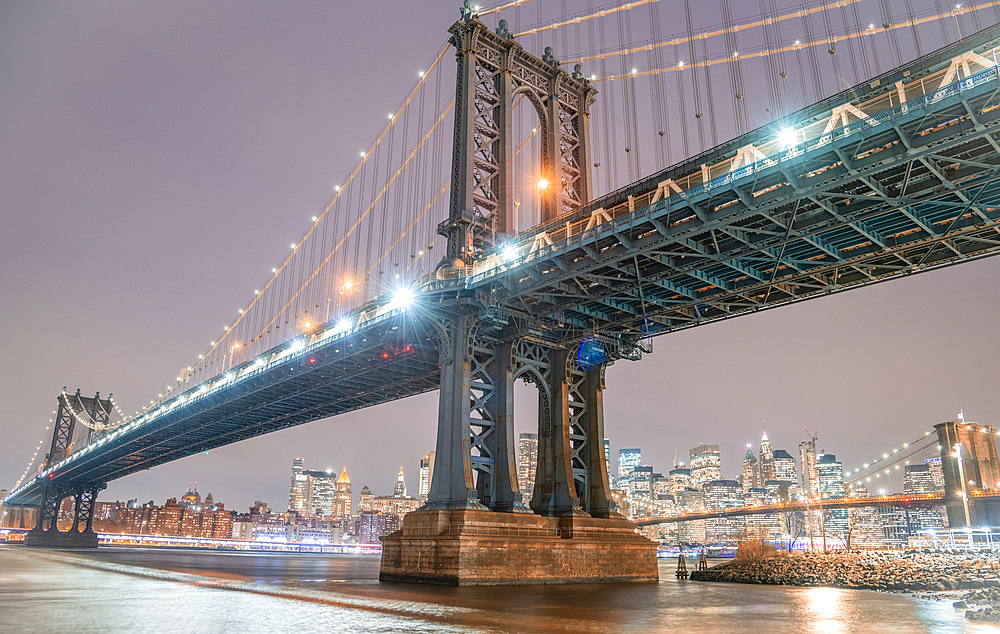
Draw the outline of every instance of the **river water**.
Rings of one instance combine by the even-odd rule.
[[[239,632],[439,632],[572,631],[657,632],[998,632],[989,626],[971,624],[950,603],[865,591],[824,588],[791,588],[677,581],[672,575],[673,561],[661,560],[661,581],[657,584],[458,588],[378,583],[378,556],[257,553],[108,548],[91,551],[36,551],[17,546],[0,546],[0,632]]]

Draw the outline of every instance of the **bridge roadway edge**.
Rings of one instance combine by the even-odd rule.
[[[379,579],[383,582],[407,582],[459,586],[518,585],[571,583],[654,583],[658,581],[656,543],[636,533],[636,525],[626,519],[571,516],[548,517],[530,513],[504,513],[472,509],[420,509],[404,516],[403,529],[384,537]]]

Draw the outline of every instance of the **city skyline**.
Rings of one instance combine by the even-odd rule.
[[[130,411],[140,406],[220,329],[324,201],[440,44],[456,13],[453,2],[376,12],[364,7],[262,9],[233,16],[220,7],[176,8],[70,7],[57,13],[37,5],[10,8],[0,26],[0,36],[22,55],[0,59],[0,80],[12,89],[0,127],[6,169],[0,171],[6,229],[0,263],[9,274],[0,283],[9,304],[0,319],[10,366],[0,395],[9,404],[0,451],[0,486],[10,487],[24,469],[62,386],[111,393]],[[723,460],[735,466],[747,439],[730,433],[762,419],[791,454],[805,424],[851,469],[884,449],[911,440],[964,407],[971,420],[998,423],[1000,397],[992,384],[1000,342],[983,334],[987,320],[1000,309],[1000,297],[986,292],[1000,275],[1000,260],[989,259],[657,338],[651,355],[639,363],[617,362],[607,373],[605,428],[613,449],[641,446],[650,464],[668,466],[674,448],[719,442]],[[356,479],[380,490],[390,489],[399,463],[415,473],[417,459],[435,446],[436,400],[435,392],[225,447],[111,483],[102,498],[167,497],[176,484],[198,477],[237,509],[262,496],[279,505],[289,460],[301,454],[308,464],[336,469],[353,459],[361,466]],[[370,53],[370,34],[390,26],[408,32],[411,65]],[[527,386],[517,386],[515,432],[533,432],[537,410]],[[248,35],[270,45],[247,60],[240,45]],[[342,94],[366,94],[364,107]],[[233,89],[220,91],[218,77],[225,76]]]

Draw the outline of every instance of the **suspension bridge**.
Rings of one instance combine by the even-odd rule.
[[[142,408],[128,415],[111,399],[62,392],[47,434],[5,503],[39,508],[29,544],[97,544],[89,523],[97,493],[112,480],[199,452],[330,416],[440,389],[435,472],[427,504],[384,543],[382,579],[455,583],[608,580],[640,581],[656,578],[654,550],[613,508],[604,458],[603,389],[606,366],[650,352],[654,336],[994,255],[1000,245],[998,27],[998,2],[893,13],[887,2],[868,4],[880,12],[879,22],[864,23],[862,0],[788,6],[761,0],[759,15],[740,17],[722,0],[722,24],[695,26],[696,12],[685,2],[686,33],[665,35],[665,13],[651,0],[591,8],[519,29],[529,0],[520,0],[487,10],[465,3],[448,39],[298,242],[207,348]],[[539,458],[530,509],[522,505],[514,460],[512,390],[517,378],[536,384],[539,395]],[[74,528],[63,534],[55,527],[58,508],[67,496],[76,502]],[[726,72],[728,108],[717,105],[721,94],[713,69]],[[560,35],[566,52],[560,61],[545,40]],[[455,53],[458,80],[451,85],[445,56]],[[760,73],[766,81],[743,83],[743,73]],[[766,116],[746,106],[752,98],[765,105]],[[826,63],[835,72],[836,86],[823,77]]]
[[[1000,520],[1000,462],[997,455],[996,438],[1000,433],[994,426],[964,421],[964,415],[957,421],[942,423],[915,440],[884,451],[869,462],[844,473],[845,496],[841,497],[822,497],[815,494],[806,494],[783,502],[732,507],[719,510],[693,511],[643,519],[636,522],[640,527],[699,520],[813,511],[873,507],[892,507],[908,509],[920,507],[945,506],[951,527],[993,526]],[[924,467],[936,462],[930,480],[939,480],[932,491],[908,489],[906,480],[909,466]]]

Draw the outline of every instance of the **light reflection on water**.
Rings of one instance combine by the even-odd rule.
[[[951,604],[878,593],[824,588],[794,588],[676,581],[669,561],[662,561],[660,584],[459,588],[377,583],[378,557],[113,549],[85,552],[39,552],[16,547],[0,547],[0,632],[281,632],[285,631],[416,632],[586,631],[817,632],[969,632],[998,630],[969,624]]]

